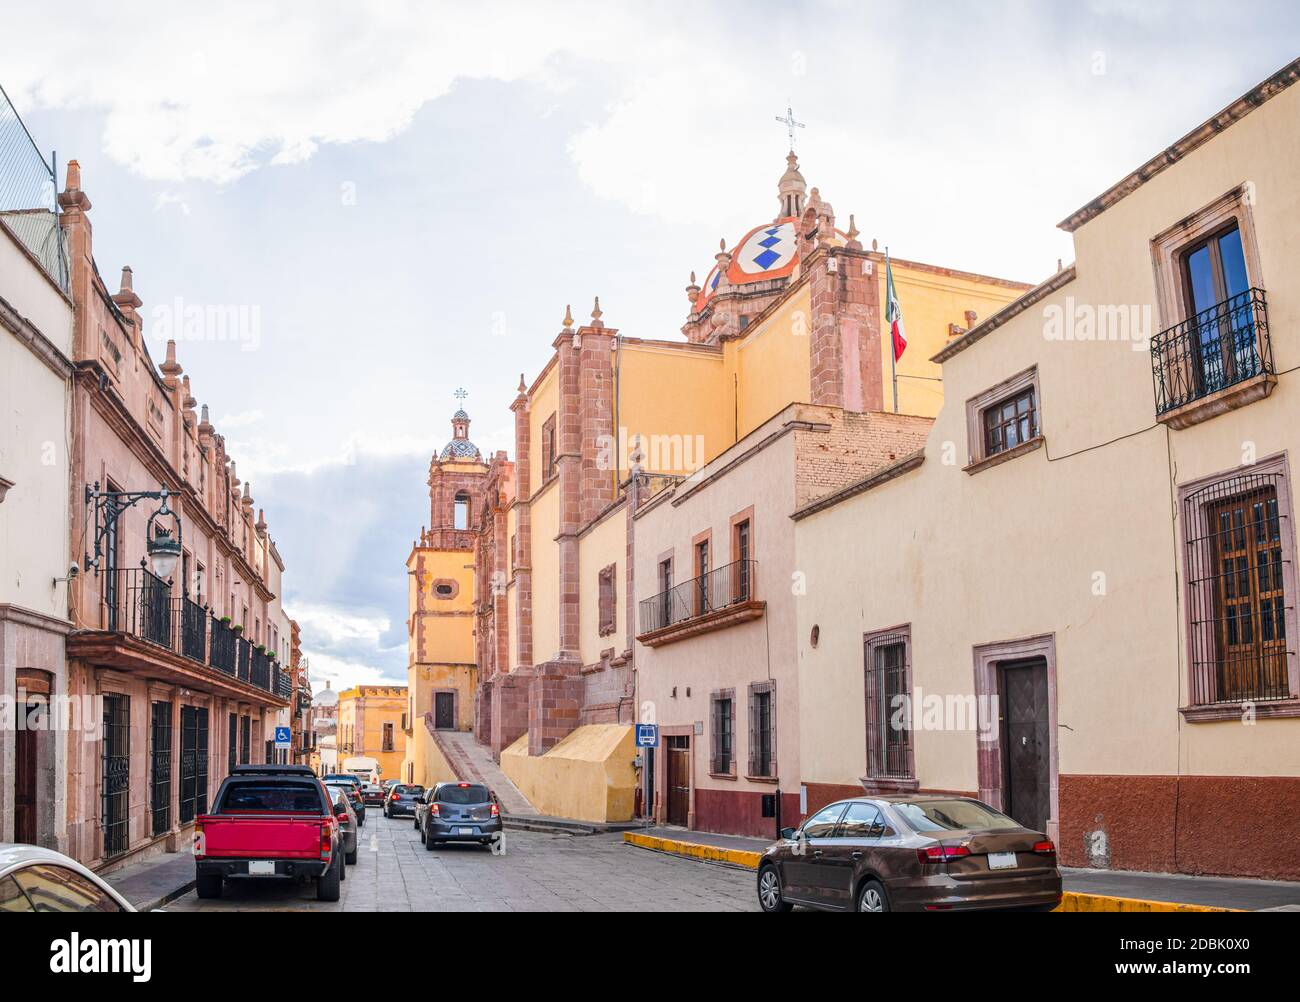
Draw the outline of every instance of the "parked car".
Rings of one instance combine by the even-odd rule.
[[[357,815],[345,790],[340,787],[329,788],[332,794],[331,798],[335,814],[338,818],[342,836],[345,864],[355,865],[357,861],[359,830]],[[341,813],[338,809],[340,804],[344,809]]]
[[[784,912],[797,904],[819,909],[846,911],[932,911],[1014,908],[1049,910],[1059,905],[1063,888],[1055,847],[1043,833],[1029,829],[978,800],[941,795],[856,798],[836,802],[814,813],[797,831],[789,828],[762,856],[756,879],[760,906],[766,912]]]
[[[381,784],[386,794],[390,791],[392,786],[399,784],[401,781],[398,779],[385,779]]]
[[[344,842],[339,817],[344,810],[308,766],[282,765],[237,765],[219,788],[211,811],[195,819],[194,837],[198,897],[219,898],[226,880],[236,879],[315,878],[318,900],[338,901],[341,881],[346,878]]]
[[[0,913],[17,912],[58,912],[65,913],[88,912],[136,912],[135,908],[103,879],[73,859],[52,850],[27,844],[0,844]]]
[[[377,806],[382,807],[385,802],[385,795],[384,790],[380,785],[373,783],[367,783],[362,786],[361,791],[363,801],[366,806]]]
[[[391,818],[401,815],[409,815],[414,816],[417,802],[423,798],[426,791],[423,786],[412,784],[395,784],[389,791],[383,805],[383,810],[385,817]]]
[[[340,789],[346,792],[356,816],[358,825],[363,827],[366,820],[365,802],[362,795],[360,786],[349,778],[326,778],[323,782],[327,789]]]
[[[426,848],[431,851],[441,844],[448,842],[475,842],[487,846],[502,829],[498,804],[490,789],[480,784],[459,781],[435,784],[415,806],[415,825]]]

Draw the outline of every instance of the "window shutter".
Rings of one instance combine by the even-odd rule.
[[[712,716],[710,731],[710,771],[719,773],[720,725],[721,721],[720,714],[721,704],[715,695],[711,701]]]

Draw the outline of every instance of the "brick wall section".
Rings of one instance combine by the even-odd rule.
[[[531,525],[529,500],[531,492],[529,408],[526,393],[522,389],[511,408],[515,415],[515,465],[517,489],[515,546],[513,580],[515,589],[516,613],[514,627],[519,667],[527,667],[533,664],[532,639]],[[501,539],[503,545],[509,545],[509,540]]]
[[[796,431],[796,510],[826,494],[844,487],[923,447],[926,437],[933,422],[931,418],[880,412],[861,414],[828,408],[823,414],[831,426],[829,431]]]
[[[599,671],[582,676],[583,690],[580,723],[584,725],[604,723],[633,723],[633,680],[631,668],[627,666],[617,667],[608,665]]]
[[[490,698],[490,746],[494,759],[499,760],[500,752],[529,730],[529,700],[531,672],[516,672],[498,677],[493,683]]]
[[[613,435],[613,380],[611,348],[616,329],[584,327],[581,333],[581,346],[578,350],[578,365],[581,481],[579,519],[582,525],[588,524],[615,500],[614,470],[598,468],[602,451],[598,446],[601,437]]]
[[[559,650],[553,655],[557,659],[577,658],[579,649],[579,606],[578,533],[581,527],[582,453],[583,449],[580,395],[581,381],[574,333],[562,333],[557,339],[559,392],[558,421],[559,530],[557,534],[559,553]],[[583,328],[577,336],[584,336],[589,328]]]
[[[804,262],[809,275],[811,308],[810,329],[810,391],[813,404],[842,407],[855,411],[883,410],[885,395],[881,366],[881,309],[877,276],[868,253],[844,248],[820,248]]]
[[[543,666],[531,680],[528,715],[529,754],[534,756],[543,754],[579,726],[584,695],[583,679],[577,674],[545,671],[548,666]]]

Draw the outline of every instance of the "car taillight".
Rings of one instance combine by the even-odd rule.
[[[469,788],[470,783],[462,782],[457,784],[458,788],[465,789]]]
[[[320,858],[325,859],[329,858],[332,847],[332,820],[323,822],[321,828]]]
[[[941,845],[935,845],[922,848],[918,848],[916,851],[919,862],[923,864],[935,864],[947,862],[958,858],[970,856],[970,850],[964,845],[949,846]]]
[[[495,818],[499,817],[499,806],[495,803],[491,805],[491,817]]]
[[[1034,853],[1046,855],[1056,855],[1056,850],[1054,844],[1051,840],[1043,840],[1035,843],[1032,849]]]
[[[205,837],[202,826],[196,824],[193,835],[193,853],[196,858],[202,858],[205,854]]]
[[[399,799],[399,795],[396,791],[391,794],[390,800],[395,801]]]
[[[429,807],[430,814],[435,815],[440,815],[440,806],[436,803],[432,803]]]

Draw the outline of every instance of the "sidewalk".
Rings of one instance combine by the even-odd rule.
[[[195,859],[189,851],[155,855],[100,876],[141,912],[163,907],[168,902],[189,892],[195,885]]]
[[[1121,871],[1062,868],[1065,897],[1058,911],[1208,911],[1271,910],[1300,911],[1300,882],[1289,882]],[[772,840],[731,836],[666,827],[650,827],[624,833],[624,841],[631,845],[695,859],[756,870],[761,853]]]

